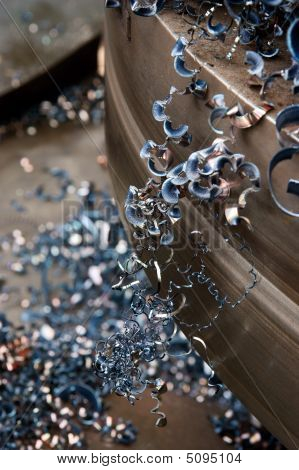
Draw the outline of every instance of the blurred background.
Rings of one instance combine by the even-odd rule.
[[[168,424],[164,429],[155,427],[155,417],[149,414],[154,405],[147,394],[132,408],[124,398],[110,396],[109,390],[102,390],[93,371],[92,363],[96,342],[107,337],[122,325],[122,315],[128,307],[130,299],[126,293],[117,293],[110,288],[117,275],[117,260],[131,252],[114,204],[104,140],[105,102],[103,25],[104,21],[104,0],[47,0],[0,0],[0,186],[1,190],[0,256],[0,443],[2,448],[68,449],[73,448],[93,448],[172,449],[281,448],[280,444],[225,387],[217,394],[208,385],[209,369],[195,353],[151,364],[151,375],[161,375],[168,383],[169,391],[163,399],[163,411],[167,413]],[[188,351],[187,341],[182,334],[180,348]]]

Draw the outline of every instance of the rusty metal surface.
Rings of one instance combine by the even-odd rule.
[[[248,210],[248,215],[254,225],[254,232],[243,231],[253,251],[260,278],[258,285],[249,297],[240,307],[221,316],[215,325],[204,336],[219,376],[265,425],[275,435],[289,448],[299,448],[299,419],[298,400],[299,380],[298,369],[299,351],[298,232],[295,220],[283,214],[273,203],[266,182],[266,173],[269,160],[278,148],[274,126],[274,119],[279,106],[256,127],[238,134],[234,150],[245,154],[250,160],[259,165],[262,174],[263,188]],[[116,197],[121,207],[129,184],[142,186],[148,176],[143,162],[139,157],[139,150],[145,139],[152,139],[158,142],[164,141],[161,126],[151,118],[152,100],[162,98],[168,93],[170,84],[183,85],[175,74],[169,55],[174,41],[174,36],[182,27],[172,14],[166,13],[157,18],[149,20],[132,16],[128,23],[126,12],[108,11],[106,16],[107,92],[107,117],[106,136],[112,180]],[[197,50],[199,57],[189,55],[190,64],[198,60],[203,66],[201,77],[209,82],[209,96],[221,92],[225,92],[227,104],[238,102],[250,107],[258,103],[257,94],[245,87],[246,69],[240,67],[240,56],[228,67],[204,64],[213,62],[214,46],[210,44],[210,52],[206,47]],[[233,296],[237,296],[239,283],[246,284],[248,263],[239,253],[222,250],[217,259],[211,259],[209,267],[220,287]],[[192,150],[210,144],[213,138],[207,122],[208,110],[204,103],[188,97],[173,104],[172,113],[185,123],[187,115],[193,139]],[[193,322],[206,321],[208,315],[213,313],[206,291],[193,289],[188,298],[188,312],[182,315]],[[185,206],[191,225],[193,220],[220,245],[223,241],[207,217],[203,217],[188,201]],[[286,90],[279,92],[279,105],[288,104]],[[183,149],[175,153],[178,160],[185,158],[191,149]],[[183,264],[189,254],[186,247],[177,253]],[[180,228],[183,240],[186,226]],[[169,276],[176,275],[169,270]]]

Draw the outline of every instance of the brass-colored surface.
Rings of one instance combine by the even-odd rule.
[[[266,171],[270,159],[278,148],[274,124],[275,115],[280,106],[293,101],[279,83],[279,106],[259,124],[251,129],[237,133],[237,144],[231,149],[244,154],[261,168],[263,189],[259,193],[252,196],[246,212],[255,227],[253,232],[240,228],[252,248],[260,280],[248,298],[236,309],[224,312],[213,326],[202,336],[207,343],[210,356],[220,377],[263,423],[277,437],[289,448],[299,448],[299,408],[298,397],[299,385],[298,362],[299,357],[298,260],[298,222],[282,213],[273,203],[267,185]],[[175,35],[183,29],[179,19],[170,13],[149,19],[132,16],[129,42],[126,17],[128,12],[106,11],[107,118],[106,127],[108,155],[115,195],[121,207],[129,185],[143,186],[148,172],[138,152],[145,139],[164,142],[162,126],[151,117],[152,101],[167,96],[170,85],[184,86],[186,82],[175,74],[170,54]],[[208,80],[209,96],[221,92],[225,93],[227,105],[231,105],[239,101],[250,109],[258,102],[258,94],[244,86],[248,75],[244,66],[240,68],[245,50],[238,53],[231,65],[215,60],[215,43],[206,43],[188,56],[188,64],[194,67],[194,60],[204,66],[200,78]],[[174,148],[177,160],[181,160],[194,150],[210,144],[215,137],[210,130],[207,121],[209,111],[204,102],[190,97],[177,98],[172,105],[171,115],[179,117],[175,124],[187,122],[193,135],[191,148]],[[236,298],[241,286],[248,283],[248,263],[238,251],[223,249],[215,259],[210,259],[208,267],[221,290]],[[211,299],[205,288],[195,288],[188,291],[188,307],[181,315],[190,321],[206,323],[208,314],[214,314]],[[223,240],[208,218],[203,216],[187,201],[185,207],[189,222],[211,236],[210,240],[223,245]],[[176,253],[182,263],[188,260],[188,250],[183,248]],[[188,226],[181,226],[179,235],[182,241],[188,232]],[[286,186],[284,178],[279,189],[283,195]],[[289,171],[296,171],[295,161]],[[278,62],[271,67],[278,68],[282,65]],[[168,276],[176,275],[169,270]]]

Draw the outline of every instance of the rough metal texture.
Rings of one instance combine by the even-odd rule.
[[[297,401],[299,380],[297,364],[299,331],[298,313],[298,238],[294,220],[280,212],[271,199],[266,183],[266,173],[269,160],[278,148],[274,125],[275,115],[282,105],[290,104],[293,98],[279,87],[276,110],[255,127],[237,134],[237,143],[231,149],[245,154],[250,160],[259,165],[262,175],[263,187],[246,213],[256,229],[251,233],[242,233],[251,246],[260,276],[260,282],[246,301],[238,308],[223,315],[203,337],[209,349],[210,356],[216,364],[216,371],[223,380],[263,423],[289,448],[297,448],[299,444],[298,426],[299,420]],[[139,157],[139,150],[146,138],[160,142],[164,141],[161,126],[151,118],[151,108],[153,100],[163,98],[169,92],[169,84],[182,85],[176,76],[169,56],[177,33],[186,27],[172,14],[166,13],[150,20],[131,16],[125,11],[106,11],[107,85],[107,141],[111,173],[115,194],[121,208],[129,185],[142,186],[147,177],[145,165]],[[200,77],[209,82],[209,97],[224,91],[229,106],[239,101],[250,109],[258,102],[258,94],[244,86],[247,76],[245,68],[240,68],[244,51],[237,55],[229,66],[215,58],[215,44],[200,43],[200,47],[189,55],[188,60],[191,68],[196,60],[204,67]],[[192,149],[175,152],[178,161],[185,159],[189,153],[210,143],[213,139],[207,120],[209,111],[205,104],[190,97],[174,102],[171,113],[179,118],[175,125],[186,121],[187,115],[193,137]],[[210,260],[209,267],[218,285],[234,297],[238,294],[240,283],[245,284],[248,279],[248,263],[240,253],[223,249],[218,257]],[[183,319],[193,322],[206,322],[208,314],[213,314],[208,294],[203,290],[193,289],[188,298],[188,311],[183,313]],[[221,234],[216,230],[209,219],[187,202],[185,208],[190,226],[194,224],[222,246]],[[289,174],[297,167],[289,166],[279,190],[283,196]],[[188,248],[182,248],[178,254],[182,264],[188,259]],[[189,227],[180,227],[182,241],[186,236]],[[277,62],[272,68],[281,68]],[[176,276],[169,270],[169,276]]]

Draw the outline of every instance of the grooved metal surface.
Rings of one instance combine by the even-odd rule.
[[[252,197],[245,214],[250,218],[254,226],[253,232],[240,228],[252,248],[256,265],[259,272],[259,283],[246,300],[236,309],[224,312],[213,326],[202,336],[208,346],[209,354],[221,379],[249,408],[265,426],[289,448],[299,448],[299,419],[298,402],[299,380],[298,367],[299,355],[298,222],[282,213],[274,204],[268,191],[266,173],[269,161],[278,148],[273,121],[278,108],[255,127],[238,133],[236,144],[231,146],[233,151],[241,153],[260,167],[263,186],[261,192]],[[152,102],[167,95],[170,85],[182,86],[186,83],[175,75],[170,53],[175,37],[181,26],[171,13],[165,13],[157,18],[148,19],[131,16],[131,41],[127,39],[126,12],[106,11],[107,106],[106,136],[111,175],[115,194],[121,209],[129,184],[142,187],[148,176],[144,163],[139,156],[139,150],[145,139],[164,142],[162,126],[151,117]],[[177,247],[177,257],[185,265],[191,251],[182,244],[192,225],[209,234],[210,240],[223,248],[209,259],[208,267],[221,291],[228,292],[232,297],[236,297],[242,284],[248,282],[249,263],[239,252],[225,247],[221,233],[212,223],[210,215],[198,210],[188,201],[183,203],[187,222],[178,227],[178,236],[181,242]],[[234,86],[234,76],[239,71],[238,58],[229,71],[230,79],[220,67],[208,65],[207,55],[213,56],[213,44],[210,51],[205,50],[200,58],[200,48],[188,55],[188,65],[194,66],[197,61],[203,66],[200,78],[207,80],[209,87],[209,97],[216,93],[223,92],[229,105],[239,101],[249,109],[258,102],[258,95],[245,87]],[[191,96],[175,99],[170,112],[179,119],[173,124],[187,122],[193,135],[193,143],[189,148],[173,147],[177,162],[182,160],[194,150],[209,145],[216,136],[211,133],[207,120],[209,111],[204,102]],[[189,321],[206,323],[208,316],[214,314],[211,298],[204,288],[195,288],[188,290],[188,308],[182,312],[182,317]],[[276,179],[281,197],[286,197],[284,184],[290,173],[298,171],[295,161],[285,169],[283,180]],[[240,75],[235,81],[237,85],[247,72],[240,69]],[[282,91],[280,104],[284,104],[287,96]],[[175,277],[176,273],[168,270],[166,276]],[[295,198],[287,202],[297,204]]]

